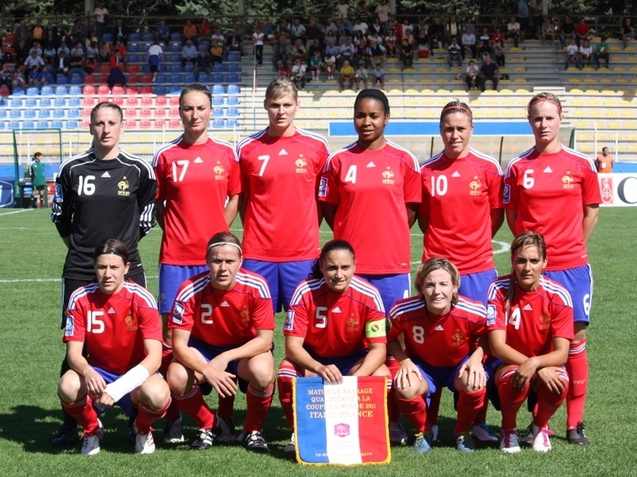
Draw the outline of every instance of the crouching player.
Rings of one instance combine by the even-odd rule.
[[[398,301],[390,312],[390,328],[388,334],[388,351],[398,362],[400,366],[394,378],[394,389],[399,410],[416,429],[416,438],[412,448],[419,453],[431,452],[432,433],[426,430],[427,415],[426,410],[430,398],[441,385],[458,392],[457,419],[454,435],[458,451],[471,453],[476,449],[470,431],[471,427],[483,404],[486,393],[486,377],[482,362],[486,340],[486,311],[483,305],[458,295],[460,277],[457,269],[448,259],[432,258],[419,266],[415,282],[418,296]],[[404,340],[404,350],[400,341],[401,335]]]
[[[274,389],[274,369],[272,353],[274,325],[272,302],[267,284],[261,276],[242,270],[242,250],[239,238],[228,232],[222,232],[214,235],[207,244],[206,259],[209,270],[185,281],[178,291],[168,325],[172,332],[174,360],[169,367],[167,380],[172,394],[181,409],[197,423],[200,429],[198,437],[191,443],[191,448],[201,450],[209,449],[222,434],[216,417],[204,401],[203,394],[209,394],[213,387],[220,397],[236,395],[236,376],[247,397],[247,414],[243,430],[243,444],[249,450],[259,452],[270,451],[261,430],[272,401]]]
[[[67,357],[70,368],[60,379],[58,393],[65,411],[76,419],[84,428],[82,454],[93,455],[99,453],[103,430],[97,411],[118,404],[130,418],[138,411],[134,423],[136,452],[144,454],[154,453],[155,447],[150,425],[163,416],[170,402],[168,385],[157,372],[162,358],[162,340],[161,323],[154,298],[147,290],[133,282],[126,282],[124,278],[130,268],[129,254],[124,244],[117,239],[107,239],[95,249],[93,256],[97,282],[80,288],[74,292],[69,301],[64,337],[67,347]]]
[[[500,278],[491,285],[489,292],[488,317],[488,336],[492,355],[497,358],[486,365],[490,376],[489,385],[497,387],[497,393],[490,393],[495,405],[499,399],[502,415],[502,434],[499,448],[506,453],[521,452],[516,432],[516,418],[518,410],[532,391],[537,393],[537,403],[534,410],[533,425],[533,450],[546,453],[550,448],[548,421],[564,400],[568,391],[569,379],[564,367],[573,335],[573,309],[569,293],[556,282],[541,276],[547,264],[546,245],[542,234],[531,232],[523,232],[515,238],[511,245],[512,263],[512,272],[510,276]]]
[[[382,300],[378,291],[375,287],[355,275],[355,257],[353,247],[345,240],[332,240],[323,246],[320,256],[314,265],[311,277],[299,284],[293,296],[284,327],[286,356],[280,364],[278,376],[279,398],[288,424],[294,433],[293,402],[293,379],[299,377],[321,376],[326,382],[341,383],[343,375],[364,376],[386,376],[391,386],[391,375],[384,363],[386,355],[385,317]],[[295,452],[295,437],[293,433],[289,444],[285,446],[284,452]]]

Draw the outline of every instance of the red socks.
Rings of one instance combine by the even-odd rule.
[[[196,422],[200,429],[213,429],[215,422],[215,416],[205,402],[199,386],[194,386],[190,391],[182,395],[172,397],[178,402],[179,408],[183,411]]]
[[[172,400],[169,398],[165,405],[161,408],[156,410],[149,407],[144,403],[138,403],[138,414],[135,423],[138,434],[147,434],[150,430],[152,424],[163,417],[171,404]]]
[[[246,432],[261,430],[267,414],[270,408],[273,398],[275,386],[273,384],[265,390],[258,390],[249,385],[246,393],[247,407],[247,412],[243,430]]]
[[[586,339],[578,343],[572,343],[570,347],[568,360],[566,366],[570,381],[570,385],[566,400],[567,404],[567,429],[575,429],[578,423],[582,421],[585,403],[588,378],[589,370],[586,349]]]
[[[472,425],[483,406],[486,394],[486,388],[483,388],[475,392],[470,393],[464,392],[459,392],[459,397],[457,407],[457,420],[455,430],[456,434],[464,433],[469,431]]]
[[[514,387],[512,383],[513,377],[517,371],[517,367],[508,369],[502,376],[498,387],[498,391],[501,403],[502,421],[502,430],[516,429],[517,425],[516,420],[518,412],[522,404],[526,399],[530,389],[529,385],[523,388]]]
[[[96,412],[92,405],[93,402],[91,396],[87,396],[79,401],[67,403],[62,401],[61,402],[63,409],[79,423],[81,424],[85,435],[90,435],[95,434],[99,427],[98,417]]]
[[[403,399],[397,395],[395,400],[401,413],[414,427],[417,433],[424,432],[427,418],[427,408],[423,396],[417,396],[411,399]]]

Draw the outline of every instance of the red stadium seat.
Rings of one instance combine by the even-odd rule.
[[[126,87],[126,93],[131,95],[138,94],[138,91],[137,86],[133,85],[130,85]]]
[[[124,123],[125,128],[129,129],[133,129],[137,127],[137,121],[134,119],[126,119]]]
[[[117,85],[113,87],[112,92],[113,95],[123,95],[124,93],[124,88],[121,86],[117,86]]]
[[[150,74],[143,74],[141,78],[141,82],[146,84],[151,83],[152,83],[152,75]]]
[[[178,129],[182,127],[182,123],[181,123],[180,119],[170,119],[168,125],[169,128],[172,129]]]
[[[142,86],[140,93],[143,95],[152,95],[153,93],[152,87],[150,86],[144,85],[146,86]]]
[[[166,124],[165,120],[161,119],[156,119],[154,123],[155,130],[156,129],[165,129],[166,125]]]
[[[150,118],[152,116],[152,112],[150,108],[141,108],[140,113],[140,117],[144,118],[146,117]]]
[[[94,95],[96,91],[94,86],[92,85],[87,84],[83,87],[83,91],[82,89],[84,95]],[[88,98],[84,98],[85,101]]]
[[[99,64],[97,70],[100,73],[108,75],[110,72],[110,65],[106,64]]]
[[[127,107],[124,112],[124,116],[127,118],[133,119],[137,117],[137,109],[133,107]]]
[[[155,104],[159,106],[164,106],[168,103],[167,102],[166,96],[162,95],[158,95],[160,96],[156,96],[155,100]]]
[[[179,106],[179,96],[175,95],[171,95],[170,97],[169,95],[169,104],[172,106]]]
[[[82,105],[86,107],[91,107],[95,105],[96,103],[95,98],[92,96],[84,96],[84,97],[82,100]]]
[[[138,104],[138,100],[136,96],[127,96],[123,99],[125,99],[125,104],[128,106],[137,106]]]
[[[151,129],[152,125],[151,124],[151,120],[149,119],[141,119],[140,122],[139,127],[142,129]]]
[[[166,110],[163,108],[156,108],[154,111],[154,117],[157,118],[157,117],[162,118],[166,117]]]
[[[152,97],[144,96],[141,99],[141,105],[145,107],[151,107],[153,104],[153,99]]]
[[[110,94],[110,90],[108,86],[109,85],[99,85],[98,90],[97,88],[97,93],[101,95],[106,95]]]

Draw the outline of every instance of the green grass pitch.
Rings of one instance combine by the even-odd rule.
[[[240,446],[220,446],[204,452],[189,451],[187,444],[171,447],[159,443],[156,453],[150,456],[136,456],[126,438],[126,420],[120,411],[108,412],[104,420],[106,431],[101,453],[93,458],[79,455],[78,447],[61,450],[50,445],[50,439],[60,423],[60,413],[56,390],[60,364],[64,354],[60,324],[60,276],[64,255],[64,247],[45,210],[0,209],[0,425],[0,472],[8,476],[181,476],[212,475],[217,476],[358,475],[425,476],[430,475],[501,476],[606,476],[637,475],[637,459],[635,455],[635,413],[637,409],[637,357],[635,353],[635,330],[637,295],[634,274],[637,263],[637,233],[634,208],[601,209],[599,223],[588,247],[595,280],[595,291],[588,345],[591,374],[585,419],[591,444],[585,448],[568,445],[564,439],[565,415],[563,406],[550,423],[557,433],[550,454],[537,454],[527,447],[518,455],[505,455],[494,446],[482,446],[472,455],[462,455],[455,451],[451,437],[455,415],[450,392],[444,393],[441,409],[441,441],[429,455],[417,455],[408,448],[393,448],[391,465],[379,467],[360,467],[348,469],[332,467],[301,467],[281,452],[289,436],[277,398],[264,427],[272,452],[265,456],[248,453]],[[161,233],[155,228],[140,246],[149,279],[149,289],[157,293],[156,266]],[[412,260],[416,268],[422,249],[422,237],[414,226],[413,233]],[[275,363],[281,360],[283,346],[280,332],[284,315],[278,314]],[[501,250],[512,238],[505,225],[496,238],[495,250]],[[496,253],[498,270],[503,274],[509,270],[508,252]],[[237,421],[242,422],[245,412],[245,400],[240,394],[235,404]],[[497,427],[500,422],[499,414],[490,408],[487,424]],[[195,425],[187,419],[185,430],[187,441],[194,437]],[[529,416],[523,409],[519,416],[519,427],[528,425]],[[330,239],[331,233],[323,226],[322,240]],[[210,396],[209,403],[216,408],[216,397]],[[161,424],[155,439],[161,441]]]

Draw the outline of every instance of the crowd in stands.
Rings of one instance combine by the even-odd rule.
[[[424,17],[413,21],[406,17],[395,21],[385,0],[372,7],[362,0],[355,5],[349,5],[346,0],[340,0],[334,16],[323,20],[313,17],[306,23],[297,17],[290,20],[284,17],[272,25],[265,20],[259,22],[250,36],[254,48],[255,66],[263,66],[263,48],[269,44],[273,50],[272,68],[281,77],[289,77],[302,89],[308,81],[320,81],[322,77],[356,89],[372,80],[374,85],[384,86],[384,67],[388,58],[399,58],[404,68],[411,68],[415,58],[434,58],[435,54],[446,58],[450,68],[456,65],[460,67],[466,58],[484,65],[489,57],[496,68],[505,66],[505,39],[511,39],[515,47],[526,38],[537,38],[552,44],[557,38],[565,51],[565,65],[582,69],[585,64],[599,68],[602,60],[608,69],[609,49],[605,36],[596,46],[591,45],[592,31],[583,17],[576,24],[566,15],[559,26],[552,23],[550,18],[534,17],[532,23],[518,15],[512,16],[506,27],[478,30],[471,17],[462,23],[454,14],[447,18],[435,17],[428,23]],[[94,73],[102,63],[108,65],[108,85],[126,84],[125,70],[127,46],[132,29],[127,26],[123,18],[110,19],[108,9],[100,1],[91,18],[77,20],[71,29],[58,28],[50,19],[44,23],[38,19],[31,25],[23,18],[16,16],[13,32],[4,36],[1,54],[0,88],[4,84],[9,88],[47,85]],[[244,56],[243,39],[237,29],[224,33],[221,28],[215,28],[205,18],[196,23],[188,18],[181,29],[168,27],[163,19],[149,30],[153,44],[148,51],[146,59],[155,80],[159,64],[164,60],[163,47],[177,38],[183,45],[181,52],[182,65],[192,64],[196,73],[213,71],[215,63],[223,63],[230,51]],[[628,17],[622,24],[621,33],[624,48],[634,38],[635,30]]]

